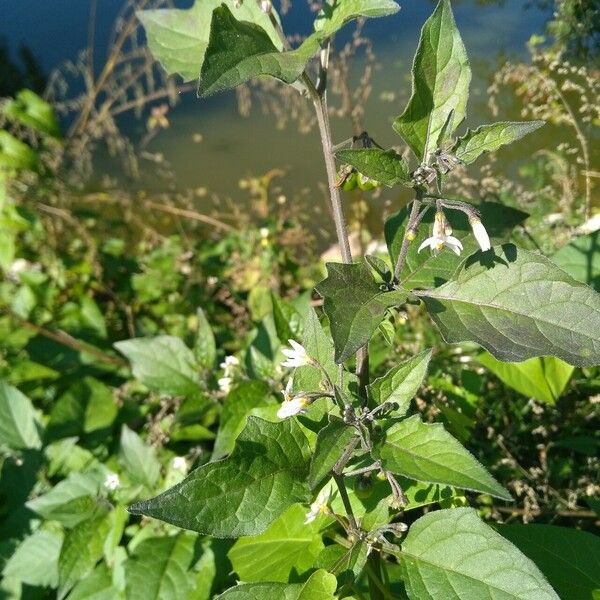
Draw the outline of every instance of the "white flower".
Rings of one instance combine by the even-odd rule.
[[[304,524],[308,524],[314,521],[320,514],[329,514],[330,510],[328,505],[332,496],[332,491],[330,487],[326,487],[322,489],[314,503],[311,504],[310,509],[305,518]]]
[[[227,372],[233,371],[235,367],[239,366],[239,359],[232,355],[228,355],[220,365],[220,367],[226,371],[226,375],[228,374]]]
[[[105,488],[109,491],[115,491],[120,485],[120,479],[118,475],[114,473],[109,473],[105,478],[103,484]]]
[[[424,248],[429,247],[434,255],[440,252],[446,245],[459,256],[463,248],[462,243],[455,237],[451,236],[452,230],[442,211],[438,211],[435,216],[433,228],[432,232],[432,236],[423,241],[419,247],[417,252],[421,252]]]
[[[311,400],[301,393],[295,395],[292,391],[292,380],[289,379],[285,389],[282,392],[284,399],[284,401],[277,412],[277,416],[282,419],[284,419],[301,413],[305,411],[307,407],[311,404]]]
[[[489,237],[487,232],[484,226],[479,218],[470,218],[469,221],[471,225],[474,236],[480,247],[482,251],[486,251],[490,249],[491,245]]]
[[[172,465],[173,469],[186,473],[187,471],[187,462],[185,458],[186,457],[179,456],[175,456],[172,461]]]
[[[282,352],[286,357],[287,359],[280,364],[285,367],[298,367],[313,364],[313,361],[302,345],[290,339],[288,341],[292,348],[284,348]]]
[[[272,9],[272,4],[271,0],[261,0],[260,7],[261,5],[261,10],[265,13],[270,13]]]
[[[297,415],[305,411],[307,407],[311,404],[311,399],[300,394],[284,401],[277,412],[277,416],[282,419]]]
[[[223,378],[219,378],[217,382],[220,390],[227,395],[231,390],[232,378],[230,377],[221,377]]]
[[[264,239],[268,238],[270,233],[269,229],[265,227],[263,227],[259,229],[260,236],[263,240]]]

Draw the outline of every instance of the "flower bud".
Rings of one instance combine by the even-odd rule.
[[[479,218],[474,217],[469,219],[470,224],[472,228],[473,234],[480,247],[482,251],[488,251],[491,247],[489,236],[484,226]]]
[[[261,9],[264,13],[269,14],[272,10],[272,4],[271,0],[261,0],[260,7],[261,5]]]

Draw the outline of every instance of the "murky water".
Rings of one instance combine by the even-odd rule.
[[[306,135],[298,134],[293,124],[284,131],[276,130],[271,118],[262,114],[260,108],[255,105],[249,118],[239,116],[234,94],[225,94],[206,100],[199,100],[189,95],[169,115],[171,127],[150,143],[149,150],[163,153],[175,171],[179,186],[195,188],[202,186],[240,202],[242,196],[237,185],[241,176],[262,174],[276,166],[286,171],[284,186],[290,196],[307,185],[314,191],[307,202],[321,204],[323,200],[317,184],[325,179],[316,131]],[[455,1],[452,5],[470,57],[474,74],[468,122],[476,124],[491,120],[486,103],[486,89],[492,74],[505,57],[522,57],[526,55],[525,45],[532,33],[541,32],[548,15],[533,9],[526,9],[523,0],[509,0],[490,4],[474,0]],[[392,17],[370,21],[364,31],[373,41],[379,65],[373,80],[373,91],[367,107],[364,127],[384,147],[399,142],[390,125],[393,118],[401,112],[410,93],[409,71],[421,26],[434,7],[434,3],[424,0],[405,0],[399,13]],[[49,3],[45,0],[2,0],[4,14],[0,31],[13,44],[25,40],[42,59],[46,67],[74,54],[77,47],[85,44],[87,11],[85,0],[61,0]],[[302,0],[295,0],[296,7],[284,22],[288,30],[306,33],[311,23]],[[99,4],[98,39],[102,39],[119,4],[119,0],[104,0]],[[335,119],[333,125],[335,140],[345,139],[353,133],[350,123]],[[512,162],[532,151],[525,141],[521,146],[501,157],[510,169]],[[143,132],[143,122],[124,123],[128,130]],[[161,184],[150,177],[136,185],[153,188]],[[395,192],[386,192],[381,201],[394,197]],[[518,118],[518,114],[505,114],[503,118]],[[191,4],[191,0],[177,3],[183,7]],[[75,33],[65,38],[66,29]]]

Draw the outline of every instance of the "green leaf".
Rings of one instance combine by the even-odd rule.
[[[315,289],[324,299],[324,310],[328,317],[335,348],[335,362],[340,363],[346,360],[360,348],[366,344],[383,319],[388,308],[399,305],[406,301],[407,295],[403,290],[383,291],[366,264],[362,263],[350,264],[326,263],[328,277],[317,285]]]
[[[600,230],[591,234],[575,237],[571,242],[556,252],[552,257],[552,261],[568,273],[574,278],[593,287],[596,291],[600,292]]]
[[[25,126],[59,139],[61,136],[60,126],[53,108],[49,103],[32,91],[28,89],[23,89],[17,93],[15,98],[8,101],[4,107],[4,114],[9,117],[18,121]]]
[[[264,13],[257,2],[245,2],[237,8],[235,0],[196,0],[191,9],[158,9],[139,11],[137,15],[145,29],[149,47],[154,56],[168,73],[181,75],[185,81],[193,81],[199,77],[209,40],[213,10],[224,3],[231,9],[238,20],[253,22],[266,31],[273,44],[280,50],[282,46],[276,31],[270,21],[269,16]]]
[[[102,483],[102,476],[98,473],[92,472],[90,473],[73,473],[58,483],[46,493],[30,500],[26,504],[28,509],[38,514],[47,520],[59,521],[66,527],[72,527],[85,520],[89,519],[97,509],[97,499]]]
[[[226,459],[204,465],[190,474],[184,481],[156,497],[133,505],[129,509],[132,514],[141,514],[160,519],[178,526],[218,537],[233,537],[260,534],[290,505],[297,502],[307,502],[311,496],[306,481],[309,467],[310,451],[307,439],[294,418],[278,423],[271,423],[255,417],[249,417],[245,428],[239,436],[233,453]]]
[[[505,363],[497,360],[487,352],[478,356],[478,361],[495,374],[503,383],[528,397],[532,397],[547,404],[554,405],[568,383],[574,370],[572,366],[554,357],[545,357],[533,358],[520,363]]]
[[[277,335],[280,341],[287,344],[289,339],[299,340],[301,338],[303,329],[303,320],[301,315],[295,307],[291,304],[282,300],[278,295],[272,292],[271,296],[273,312],[273,318]]]
[[[317,488],[324,479],[328,476],[349,443],[356,435],[356,428],[346,425],[340,418],[330,415],[328,424],[319,431],[317,438],[315,449],[311,462],[308,482],[312,490]]]
[[[407,594],[411,600],[456,600],[494,598],[505,600],[560,600],[534,564],[513,545],[479,519],[475,510],[470,508],[458,508],[432,512],[422,517],[412,525],[402,547],[402,570]]]
[[[6,563],[2,572],[3,577],[14,578],[29,586],[58,587],[58,562],[63,536],[61,532],[43,529],[39,529],[23,540]]]
[[[429,312],[447,342],[475,341],[485,348],[496,358],[507,361],[521,361],[535,356],[552,355],[578,367],[600,364],[600,295],[587,286],[576,281],[543,256],[517,248],[512,245],[494,248],[495,256],[490,253],[481,253],[465,260],[459,268],[451,281],[434,290],[414,292],[423,299]]]
[[[575,529],[548,525],[527,524],[529,525],[497,525],[500,534],[511,542],[536,564],[562,598],[573,600],[589,600],[594,598],[594,593],[600,591],[600,538],[592,533]]]
[[[151,489],[156,485],[160,475],[160,464],[157,459],[155,449],[145,444],[143,440],[133,431],[123,424],[121,432],[119,456],[119,461],[132,481],[142,484]]]
[[[30,400],[16,388],[0,380],[0,445],[5,445],[14,450],[25,449],[39,449],[42,445],[39,432],[41,428]]]
[[[469,129],[462,137],[457,140],[452,150],[456,157],[466,164],[472,163],[484,153],[497,151],[501,146],[509,144],[520,139],[526,135],[536,130],[546,123],[543,121],[532,121],[528,122],[500,122],[481,126],[474,130]]]
[[[198,367],[193,353],[180,338],[169,336],[159,336],[152,338],[137,338],[114,343],[115,347],[131,362],[134,376],[151,390],[176,396],[198,396],[200,391],[198,384]]]
[[[18,170],[22,169],[29,170],[35,170],[38,165],[38,158],[35,152],[26,144],[5,130],[0,130],[0,169]]]
[[[418,252],[419,245],[430,235],[434,217],[434,211],[430,211],[423,220],[417,232],[417,237],[410,243],[405,265],[400,276],[403,286],[409,289],[418,288],[436,287],[449,280],[464,259],[446,249],[436,256],[426,250]],[[484,224],[493,243],[504,243],[514,228],[524,222],[528,215],[522,211],[494,202],[483,202],[477,206]],[[408,217],[408,211],[404,208],[395,215],[389,218],[385,224],[385,237],[393,264],[396,263],[402,242]],[[473,236],[471,227],[465,214],[458,211],[449,211],[447,217],[452,227],[454,236],[461,240],[464,247],[463,255],[468,256],[480,249]]]
[[[351,20],[361,17],[372,18],[388,16],[394,14],[400,10],[400,6],[393,0],[344,0],[342,3],[337,0],[327,0],[315,20],[314,26],[316,31],[320,33],[325,37],[329,37],[335,33]]]
[[[441,0],[433,14],[424,24],[413,65],[413,88],[412,95],[403,114],[396,119],[393,126],[411,148],[419,160],[426,161],[431,151],[443,144],[444,139],[440,139],[451,135],[465,117],[471,76],[471,72],[465,48],[455,23],[449,0]]]
[[[213,369],[216,358],[216,347],[215,336],[203,310],[199,307],[196,312],[197,324],[196,340],[194,348],[194,355],[200,366],[208,370]]]
[[[390,187],[401,184],[410,184],[411,180],[408,164],[405,159],[393,150],[384,150],[376,148],[366,148],[362,149],[352,149],[342,150],[336,153],[336,157],[341,161],[350,165],[362,174],[378,182]]]
[[[256,410],[270,405],[274,403],[270,393],[269,386],[264,382],[255,380],[242,382],[228,394],[223,403],[218,433],[213,449],[212,460],[217,460],[232,452],[236,439],[245,426],[248,417]]]
[[[192,588],[193,583],[192,576],[189,572],[194,556],[194,548],[197,536],[186,533],[173,536],[153,537],[146,539],[136,546],[132,555],[125,564],[126,589],[127,600],[177,600],[185,597]]]
[[[403,416],[408,410],[412,399],[416,394],[424,381],[433,350],[429,349],[399,364],[383,376],[373,381],[367,388],[370,397],[374,404],[380,405],[386,402],[395,402],[398,406],[393,413],[397,416]]]
[[[393,425],[385,433],[385,441],[373,450],[374,458],[380,459],[387,470],[409,478],[425,482],[444,484],[488,494],[508,501],[513,500],[511,496],[461,444],[445,430],[441,423],[429,424],[423,423],[417,414]]]
[[[111,388],[93,377],[86,377],[76,382],[64,393],[60,396],[50,411],[50,417],[47,427],[49,437],[55,439],[61,437],[79,435],[110,427],[116,418],[118,411],[118,407],[113,397]]]
[[[239,539],[228,552],[228,556],[236,573],[243,582],[287,582],[291,575],[295,577],[300,576],[312,568],[317,557],[324,547],[317,521],[305,525],[306,509],[298,504],[294,504],[284,513],[261,535]]]
[[[105,562],[101,562],[90,575],[79,581],[68,596],[68,600],[115,600],[122,597],[113,585],[112,574]]]
[[[274,41],[271,34],[254,21],[247,22],[236,19],[226,4],[214,9],[211,25],[210,37],[201,70],[199,93],[204,96],[235,87],[256,77],[267,75],[291,84],[298,80],[310,60],[318,51],[322,41],[329,37],[351,20],[363,16],[382,16],[399,10],[397,4],[389,0],[346,0],[342,3],[336,1],[325,6],[316,21],[316,31],[311,35],[296,49],[282,52],[280,40]]]
[[[215,600],[334,600],[337,583],[335,576],[323,570],[316,570],[304,584],[264,583],[247,583],[236,586],[219,595]]]
[[[80,523],[66,534],[59,560],[59,584],[58,599],[62,600],[75,584],[89,574],[102,556],[104,541],[110,530],[110,513],[101,513],[94,517]]]
[[[330,545],[325,547],[319,556],[315,566],[325,569],[336,576],[340,587],[358,579],[367,561],[369,550],[369,546],[365,541],[359,540],[349,549],[336,544]],[[387,512],[387,500],[383,500],[381,504],[385,503]]]

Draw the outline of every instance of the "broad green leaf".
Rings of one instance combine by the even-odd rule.
[[[271,295],[273,314],[273,319],[279,340],[287,345],[289,339],[301,340],[304,322],[301,315],[295,307],[291,304],[282,300],[277,294],[273,293]]]
[[[141,514],[160,519],[178,526],[218,537],[236,537],[261,533],[290,505],[297,502],[307,502],[311,496],[306,481],[309,467],[310,451],[307,439],[294,418],[277,423],[272,423],[253,417],[249,417],[245,429],[238,437],[234,451],[228,458],[202,466],[190,474],[184,481],[155,498],[137,503],[129,509],[132,514]]]
[[[59,139],[61,136],[60,126],[53,108],[49,103],[32,91],[28,89],[23,89],[17,93],[15,98],[8,101],[4,107],[4,114],[9,117],[18,121],[25,126]]]
[[[243,582],[287,582],[293,573],[294,577],[300,576],[312,568],[317,557],[323,548],[323,543],[319,530],[319,525],[316,521],[308,524],[304,523],[306,516],[306,508],[298,504],[294,504],[284,513],[263,533],[257,536],[240,538],[227,553],[233,569]]]
[[[473,508],[458,508],[432,512],[422,517],[412,525],[402,546],[401,563],[406,590],[410,600],[477,600],[485,598],[508,600],[560,600],[535,565],[514,546],[482,521]]]
[[[413,66],[413,88],[412,95],[403,114],[396,119],[393,126],[411,148],[420,161],[426,161],[430,153],[445,142],[443,138],[451,135],[465,117],[471,76],[471,72],[465,48],[455,23],[449,0],[440,0],[438,6],[423,27]]]
[[[110,514],[103,512],[77,525],[66,534],[59,559],[59,584],[58,599],[62,600],[75,584],[88,575],[102,556],[104,541],[110,530]]]
[[[346,360],[361,347],[368,343],[371,337],[383,319],[387,310],[391,307],[399,305],[406,301],[407,295],[403,290],[382,291],[381,286],[375,281],[371,272],[364,262],[351,264],[327,263],[328,277],[317,285],[315,289],[324,299],[324,310],[328,317],[335,348],[335,362],[340,363]]]
[[[152,338],[137,338],[114,343],[115,347],[130,360],[134,376],[151,390],[177,396],[195,396],[199,395],[198,376],[198,367],[193,353],[180,338],[169,336],[159,336]]]
[[[126,600],[178,600],[185,597],[192,588],[193,582],[192,576],[188,571],[191,567],[194,556],[194,547],[197,536],[186,533],[173,536],[151,537],[141,542],[135,549],[132,555],[125,564],[126,592]]]
[[[72,527],[85,520],[89,519],[97,509],[97,499],[102,483],[102,474],[95,472],[88,473],[73,473],[61,481],[46,493],[30,500],[26,504],[27,508],[48,520],[59,521],[66,527]]]
[[[320,484],[324,478],[328,476],[349,443],[357,434],[356,429],[346,424],[340,419],[334,416],[330,416],[328,424],[320,430],[318,434],[314,453],[312,457],[308,481],[311,489],[316,489]]]
[[[416,394],[424,381],[432,354],[432,350],[427,350],[395,366],[383,376],[373,381],[368,387],[369,395],[374,404],[380,405],[386,402],[392,402],[398,405],[394,412],[395,416],[403,416],[408,410],[412,399]]]
[[[335,576],[323,570],[316,570],[304,584],[264,583],[245,583],[231,588],[216,598],[216,600],[334,600],[337,583]]]
[[[214,368],[214,364],[216,359],[216,347],[215,336],[203,310],[199,307],[196,312],[197,324],[196,340],[194,348],[194,352],[196,359],[201,366],[208,370]]]
[[[213,449],[212,461],[222,458],[233,450],[236,438],[244,428],[248,417],[256,410],[270,405],[274,403],[270,393],[269,386],[264,382],[255,380],[242,382],[228,394],[224,401],[220,421],[219,428]]]
[[[393,0],[345,0],[342,3],[337,0],[326,0],[322,9],[318,14],[315,20],[314,26],[316,31],[320,33],[325,37],[329,37],[335,33],[351,20],[361,17],[372,18],[388,16],[394,14],[400,10],[400,6]]]
[[[376,148],[365,148],[363,149],[350,149],[337,152],[336,157],[341,161],[350,165],[364,175],[378,182],[390,187],[401,184],[409,184],[411,180],[408,164],[405,159],[393,150],[384,150]]]
[[[113,397],[111,388],[93,377],[85,377],[75,382],[65,393],[60,396],[50,411],[50,418],[47,426],[49,438],[55,439],[59,437],[79,435],[110,427],[116,418],[118,411],[118,407]]]
[[[502,382],[526,396],[531,397],[548,404],[554,405],[568,383],[574,370],[572,366],[554,357],[544,357],[534,358],[518,363],[505,363],[497,360],[488,353],[483,353],[478,357],[478,361],[499,377]]]
[[[39,432],[41,428],[30,400],[16,388],[12,387],[4,381],[0,381],[0,446],[5,445],[14,450],[25,449],[39,449],[42,445]]]
[[[102,562],[95,568],[93,572],[83,579],[79,581],[68,596],[68,600],[116,600],[122,598],[122,596],[113,585],[112,575],[106,563]]]
[[[58,561],[63,538],[63,534],[59,531],[55,531],[48,529],[39,529],[23,540],[6,563],[2,572],[3,577],[14,578],[30,586],[53,587],[58,587]]]
[[[168,74],[180,74],[185,81],[192,81],[199,78],[209,40],[213,10],[224,4],[229,7],[237,20],[252,22],[266,31],[272,42],[278,49],[282,48],[279,38],[267,15],[261,10],[258,2],[244,2],[238,7],[235,0],[196,0],[191,9],[158,9],[139,11],[137,15],[145,29],[149,47],[155,58],[159,61]]]
[[[148,445],[133,431],[124,424],[121,431],[119,455],[119,461],[132,481],[142,484],[151,489],[156,485],[160,475],[160,464],[156,456],[156,452],[154,448]]]
[[[600,539],[597,535],[576,529],[546,525],[530,524],[526,525],[497,525],[500,534],[511,542],[536,564],[562,598],[572,600],[592,600],[600,591]]]
[[[273,40],[269,32],[254,22],[246,22],[240,19],[224,4],[213,11],[209,41],[201,68],[199,92],[204,96],[235,87],[256,77],[268,75],[289,84],[299,79],[307,64],[318,51],[322,42],[351,20],[363,16],[383,16],[398,11],[398,5],[390,0],[347,0],[343,3],[336,1],[325,5],[316,22],[316,31],[302,42],[297,49],[281,52],[281,43]]]
[[[26,170],[35,170],[38,165],[38,158],[35,152],[26,144],[18,139],[7,131],[0,129],[0,169],[15,170],[25,169]]]
[[[497,151],[501,146],[509,144],[520,139],[526,135],[536,130],[546,123],[543,121],[532,121],[528,122],[500,122],[481,126],[474,130],[469,129],[465,134],[457,140],[452,150],[456,157],[466,164],[472,163],[484,153]]]
[[[408,288],[419,288],[436,287],[450,279],[464,258],[480,249],[474,238],[466,214],[456,211],[448,211],[447,216],[453,230],[453,235],[461,241],[464,247],[463,258],[446,249],[435,257],[429,250],[417,251],[421,243],[430,236],[435,211],[430,211],[423,220],[417,232],[417,237],[410,244],[404,269],[401,274],[401,283]],[[493,243],[504,243],[514,228],[524,222],[528,215],[522,211],[493,202],[483,202],[477,206],[484,224]],[[393,264],[396,263],[404,235],[408,214],[404,207],[400,212],[389,218],[385,224],[385,237]]]
[[[552,257],[552,261],[576,279],[593,287],[596,291],[600,292],[600,230],[591,234],[575,237],[571,242],[556,252]]]
[[[488,494],[509,501],[513,498],[460,443],[446,431],[441,423],[429,424],[423,423],[417,414],[393,425],[386,431],[384,441],[373,450],[374,457],[381,460],[385,469],[397,474],[420,481],[447,485]]]
[[[552,355],[578,367],[600,364],[600,295],[587,286],[576,281],[543,256],[508,245],[494,248],[494,253],[481,253],[464,261],[452,279],[439,288],[415,293],[423,299],[429,312],[447,342],[473,341],[480,344],[499,360],[520,361],[537,356]]]

